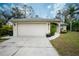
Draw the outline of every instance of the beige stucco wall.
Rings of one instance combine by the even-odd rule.
[[[14,26],[13,24],[13,36],[18,36],[17,31],[18,33],[17,29],[18,30],[17,26],[18,27],[16,22]]]

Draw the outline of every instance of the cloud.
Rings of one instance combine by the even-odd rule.
[[[54,16],[53,14],[54,18],[56,15],[58,10],[62,10],[65,6],[65,3],[61,4],[62,3],[56,3],[58,4],[54,4],[53,8],[53,12]]]
[[[49,12],[51,13],[52,14],[53,14],[53,10]]]
[[[49,9],[53,6],[50,5],[48,5],[47,8]]]

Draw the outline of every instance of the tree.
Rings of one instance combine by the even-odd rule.
[[[65,22],[68,22],[69,20],[70,26],[70,31],[72,31],[72,21],[76,18],[75,15],[75,14],[79,14],[79,10],[78,12],[79,8],[77,6],[73,6],[73,4],[69,5],[67,10],[63,12],[65,13],[63,13],[65,17]]]
[[[9,8],[9,10],[5,8],[1,8],[0,11],[0,18],[4,18],[5,22],[3,23],[6,24],[10,19],[15,18],[25,18],[25,17],[29,18],[33,18],[34,16],[34,11],[32,7],[33,6],[26,6],[28,5],[20,6],[19,5]],[[1,11],[1,9],[2,9],[2,10]]]
[[[67,23],[68,22],[68,18],[67,20],[68,16],[67,18],[68,14],[68,10],[66,9],[64,10],[63,10],[64,22]]]
[[[34,11],[32,7],[33,6],[29,6],[25,4],[21,4],[17,6],[20,6],[20,8],[16,6],[17,7],[12,8],[12,9],[14,13],[13,12],[14,16],[17,16],[14,18],[33,18],[34,16]]]
[[[64,24],[63,15],[62,10],[58,10],[58,11],[55,18],[57,19],[61,19],[59,20],[62,21]]]
[[[14,8],[10,8],[10,10],[6,10],[4,7],[2,10],[0,8],[0,20],[1,18],[5,20],[4,24],[5,24],[12,18],[22,18],[23,13],[21,11],[19,8],[20,7],[12,7]]]
[[[57,19],[61,19],[61,11],[59,9],[56,16]]]
[[[32,7],[33,6],[27,6],[26,9],[26,18],[33,18],[34,16],[34,11]]]
[[[35,18],[39,18],[39,15],[35,15]]]
[[[75,16],[73,15],[78,14],[79,14],[79,12],[76,10],[79,10],[78,8],[74,8],[76,7],[72,5],[70,5],[68,10],[69,12],[68,11],[69,15],[70,27],[70,31],[72,31],[72,22],[75,18]]]
[[[17,18],[22,18],[23,13],[21,11],[18,7],[14,7],[13,9],[12,7],[12,17]]]

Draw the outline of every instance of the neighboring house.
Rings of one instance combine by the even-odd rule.
[[[61,33],[63,32],[67,32],[67,24],[62,22],[61,25],[60,29]]]
[[[57,23],[58,24],[57,27],[57,33],[60,33],[60,20],[58,19],[55,20],[51,19],[46,19],[32,18],[26,18],[24,19],[14,19],[10,20],[14,23],[16,24],[14,25],[13,26],[13,36],[46,36],[46,34],[50,33],[50,25],[51,27],[50,23]]]

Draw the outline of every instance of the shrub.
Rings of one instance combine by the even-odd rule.
[[[54,35],[56,31],[56,26],[58,25],[51,23],[50,32],[51,35]]]
[[[9,25],[3,25],[3,29],[10,31],[12,31],[12,29],[13,27]]]
[[[75,31],[79,31],[79,21],[76,21],[72,23],[72,30]]]
[[[72,31],[79,31],[79,20],[74,20],[76,21],[72,21]],[[66,23],[69,24],[67,26],[67,30],[70,30],[70,23]]]
[[[50,26],[50,33],[46,34],[46,37],[50,37],[54,35],[56,31],[56,28],[57,24],[53,23],[51,23]]]
[[[1,30],[3,22],[3,21],[4,20],[0,19],[0,38],[1,40],[2,29]]]
[[[12,33],[13,29],[12,31],[12,26],[7,25],[3,25],[1,29],[1,36],[10,35],[14,33]]]

